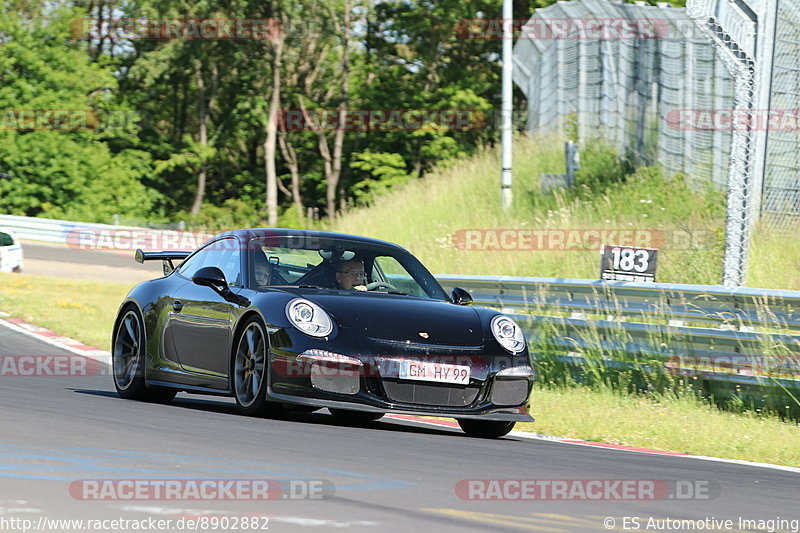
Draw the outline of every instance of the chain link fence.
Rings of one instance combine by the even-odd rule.
[[[728,191],[724,284],[731,286],[741,285],[746,273],[750,233],[759,215],[773,227],[795,226],[800,220],[800,139],[797,122],[786,121],[796,116],[800,107],[800,5],[794,0],[688,0],[688,8],[623,4],[604,0],[575,0],[539,9],[521,30],[514,51],[514,80],[528,98],[528,130],[541,132],[576,130],[579,143],[598,136],[639,165],[658,163],[669,173],[683,173],[697,185],[713,184]],[[771,110],[782,111],[776,124]],[[588,31],[600,27],[614,31]]]
[[[796,228],[800,222],[800,132],[797,127],[793,131],[787,127],[768,131],[767,148],[767,164],[765,170],[762,211],[764,220],[773,227]],[[800,4],[795,0],[775,0],[777,4],[777,14],[774,49],[770,51],[772,58],[772,66],[770,104],[770,109],[794,110],[796,114],[800,106]]]

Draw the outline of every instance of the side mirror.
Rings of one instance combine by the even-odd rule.
[[[451,293],[451,297],[454,304],[465,306],[470,305],[474,302],[471,296],[466,290],[458,287],[454,287]]]
[[[217,289],[221,290],[227,287],[227,283],[223,272],[218,267],[208,266],[209,267],[204,267],[198,270],[192,278],[193,282],[198,285],[211,287],[213,289]]]

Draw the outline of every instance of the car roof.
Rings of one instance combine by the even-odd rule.
[[[259,238],[263,236],[284,237],[299,236],[350,240],[361,243],[386,246],[405,253],[410,253],[407,249],[394,243],[368,237],[342,233],[334,232],[288,228],[246,228],[227,231],[215,236],[212,240],[223,236],[234,236],[242,240],[250,240],[254,238]]]

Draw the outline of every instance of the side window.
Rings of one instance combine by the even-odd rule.
[[[197,252],[192,256],[182,262],[178,269],[178,273],[185,277],[190,278],[194,275],[196,271],[202,268],[204,262],[209,251],[209,246]]]
[[[183,263],[178,270],[181,275],[190,278],[201,268],[208,266],[215,266],[221,269],[229,285],[241,285],[239,247],[236,240],[228,238],[215,241],[199,251]]]
[[[10,235],[6,233],[0,232],[0,246],[12,246],[14,243],[13,239]]]
[[[241,275],[240,248],[236,239],[224,239],[211,245],[216,248],[212,253],[211,258],[212,264],[218,267],[222,270],[229,285],[236,286],[241,286],[242,282]]]

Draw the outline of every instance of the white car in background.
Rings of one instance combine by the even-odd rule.
[[[23,252],[22,247],[14,234],[9,230],[0,228],[0,272],[21,272],[23,267]]]

